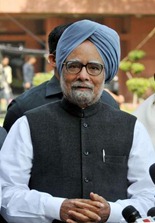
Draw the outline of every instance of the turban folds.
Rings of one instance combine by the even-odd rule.
[[[60,38],[56,49],[56,62],[59,75],[60,75],[62,71],[62,67],[64,62],[70,53],[77,47],[86,40],[88,40],[92,42],[96,47],[103,61],[105,68],[105,79],[106,83],[113,79],[113,78],[116,74],[118,70],[120,59],[120,42],[118,34],[112,29],[106,26],[93,21],[87,20],[82,20],[77,22],[76,22],[69,26],[64,32]]]

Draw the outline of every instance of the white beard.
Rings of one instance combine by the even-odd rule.
[[[81,91],[77,89],[73,89],[71,92],[71,94],[72,102],[80,106],[81,108],[81,106],[83,107],[85,105],[89,105],[91,104],[93,100],[94,94],[93,90],[89,90],[89,89],[86,91]]]
[[[68,100],[74,104],[78,105],[79,107],[84,108],[93,104],[98,101],[102,94],[103,89],[104,85],[104,81],[103,84],[101,86],[101,90],[100,88],[97,95],[94,94],[94,85],[89,83],[86,83],[79,81],[74,82],[71,87],[70,91],[67,90],[67,87],[65,82],[64,75],[62,74],[60,79],[60,83],[61,85],[62,91],[64,95]],[[83,85],[88,86],[88,90],[83,91],[75,87],[77,86],[81,86]]]

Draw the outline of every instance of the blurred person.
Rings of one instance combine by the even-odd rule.
[[[10,61],[9,57],[5,56],[4,58],[3,56],[2,63],[3,68],[6,81],[7,84],[5,88],[5,97],[7,104],[8,105],[11,101],[13,97],[12,88],[11,89],[12,79],[12,67],[9,65]]]
[[[12,69],[10,65],[9,64],[10,60],[9,57],[5,56],[4,58],[3,56],[2,63],[3,67],[6,79],[8,84],[11,85],[12,81]]]
[[[28,89],[32,88],[33,84],[33,78],[35,74],[34,69],[34,65],[36,62],[36,58],[33,56],[28,56],[26,59],[26,61],[23,66],[23,82],[24,90],[28,90]]]
[[[4,88],[3,84],[4,76],[4,72],[2,64],[0,62],[0,114],[2,112],[3,108],[2,107],[3,105],[2,104],[4,97]]]
[[[0,72],[0,103],[1,111],[6,109],[8,105],[11,101],[13,97],[11,86],[12,80],[12,69],[10,65],[9,64],[9,58],[6,56],[2,58]],[[1,108],[4,107],[3,109]]]
[[[155,93],[150,96],[143,102],[139,105],[139,107],[133,112],[133,116],[134,115],[143,123],[147,130],[152,140],[155,149]],[[154,75],[154,81],[155,79],[155,73]]]
[[[51,79],[51,80],[47,81],[36,87],[31,88],[30,90],[26,91],[15,99],[10,103],[5,117],[3,126],[7,131],[7,133],[10,129],[13,123],[24,114],[24,112],[39,106],[52,102],[56,101],[61,100],[62,96],[62,92],[59,81],[59,77],[56,66],[56,62],[55,58],[56,50],[57,43],[61,35],[66,28],[72,24],[70,23],[68,24],[63,24],[56,27],[49,33],[48,40],[49,54],[49,58],[48,58],[52,71],[54,68],[54,75]],[[103,91],[101,98],[104,103],[106,103],[116,108],[120,108],[119,107],[116,101],[105,91]]]
[[[56,49],[56,62],[62,90],[63,94],[63,99],[54,103],[50,103],[31,110],[25,113],[25,115],[16,121],[9,132],[1,150],[0,171],[0,181],[2,184],[2,213],[6,220],[11,223],[44,222],[48,223],[61,221],[69,223],[82,222],[125,222],[122,216],[122,209],[129,205],[133,205],[139,211],[142,216],[146,216],[148,209],[153,206],[155,201],[154,192],[154,185],[149,175],[149,168],[155,161],[155,153],[148,134],[144,127],[134,116],[108,105],[100,100],[102,94],[104,83],[111,81],[118,71],[120,56],[120,42],[118,34],[111,28],[89,20],[81,20],[70,25],[61,36]]]

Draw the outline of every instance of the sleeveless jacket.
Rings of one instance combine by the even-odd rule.
[[[136,118],[129,114],[111,107],[101,102],[99,102],[85,109],[82,109],[68,102],[64,98],[61,102],[51,103],[32,110],[25,113],[27,117],[30,128],[31,137],[32,139],[34,159],[33,160],[33,166],[30,180],[29,187],[36,190],[49,193],[54,196],[68,198],[89,198],[89,193],[92,192],[97,193],[109,201],[115,201],[118,199],[127,199],[127,193],[128,182],[127,177],[127,166],[130,150],[132,145],[134,128]]]

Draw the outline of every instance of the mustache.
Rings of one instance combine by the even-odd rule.
[[[81,88],[87,88],[93,90],[94,89],[94,85],[89,83],[76,81],[77,82],[73,83],[71,87],[74,88],[76,88],[81,87],[79,88],[83,87]]]

